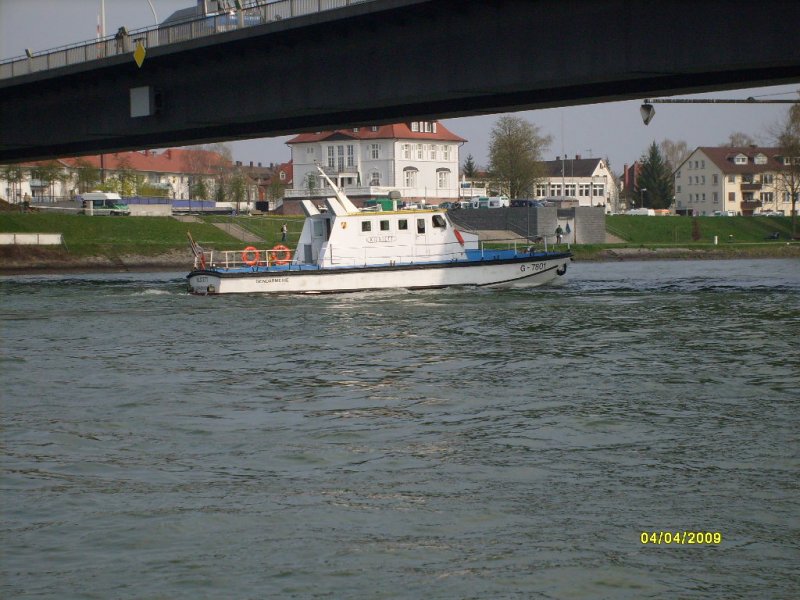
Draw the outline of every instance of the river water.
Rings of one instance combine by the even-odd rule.
[[[574,263],[563,285],[522,291],[459,290],[371,293],[310,297],[189,297],[181,272],[0,277],[3,469],[0,597],[6,598],[797,598],[800,594],[800,380],[800,260]],[[721,533],[719,544],[641,543],[642,532]]]

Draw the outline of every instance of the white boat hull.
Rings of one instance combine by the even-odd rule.
[[[257,272],[230,272],[210,270],[199,270],[191,272],[188,276],[189,291],[196,294],[266,293],[294,293],[307,294],[352,292],[366,290],[438,288],[456,286],[526,287],[543,285],[565,274],[570,259],[570,253],[512,259],[378,267],[358,267],[335,269],[291,270],[276,270]]]

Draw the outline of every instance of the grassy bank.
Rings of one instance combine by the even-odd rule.
[[[660,217],[616,215],[606,217],[606,228],[608,232],[631,244],[665,244],[682,245],[713,244],[715,235],[719,243],[764,243],[770,235],[777,233],[783,241],[791,240],[791,217]]]
[[[216,216],[200,217],[197,222],[183,222],[170,217],[97,217],[73,214],[0,212],[0,233],[62,233],[64,241],[63,247],[0,246],[0,269],[9,271],[30,268],[125,268],[137,265],[187,267],[191,264],[191,255],[188,244],[187,231],[201,246],[218,250],[237,250],[243,247],[243,242],[217,227],[213,223],[232,223],[249,231],[263,239],[265,246],[272,246],[280,240],[280,226],[286,221],[295,240],[301,229],[297,219],[279,219],[264,217],[226,217]]]

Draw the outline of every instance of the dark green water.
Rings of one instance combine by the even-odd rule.
[[[800,592],[800,346],[800,261],[765,260],[574,264],[564,285],[523,291],[452,290],[313,297],[190,297],[181,274],[76,275],[0,278],[2,431],[0,597],[16,598],[796,598]],[[642,545],[642,531],[720,531],[719,545]]]

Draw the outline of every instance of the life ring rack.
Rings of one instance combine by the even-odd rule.
[[[285,265],[290,263],[292,259],[292,254],[290,249],[282,244],[277,244],[279,245],[274,246],[271,251],[274,263],[274,264],[279,265]]]
[[[242,261],[245,265],[250,266],[255,266],[260,260],[260,252],[253,246],[248,246],[242,251],[241,255]]]

